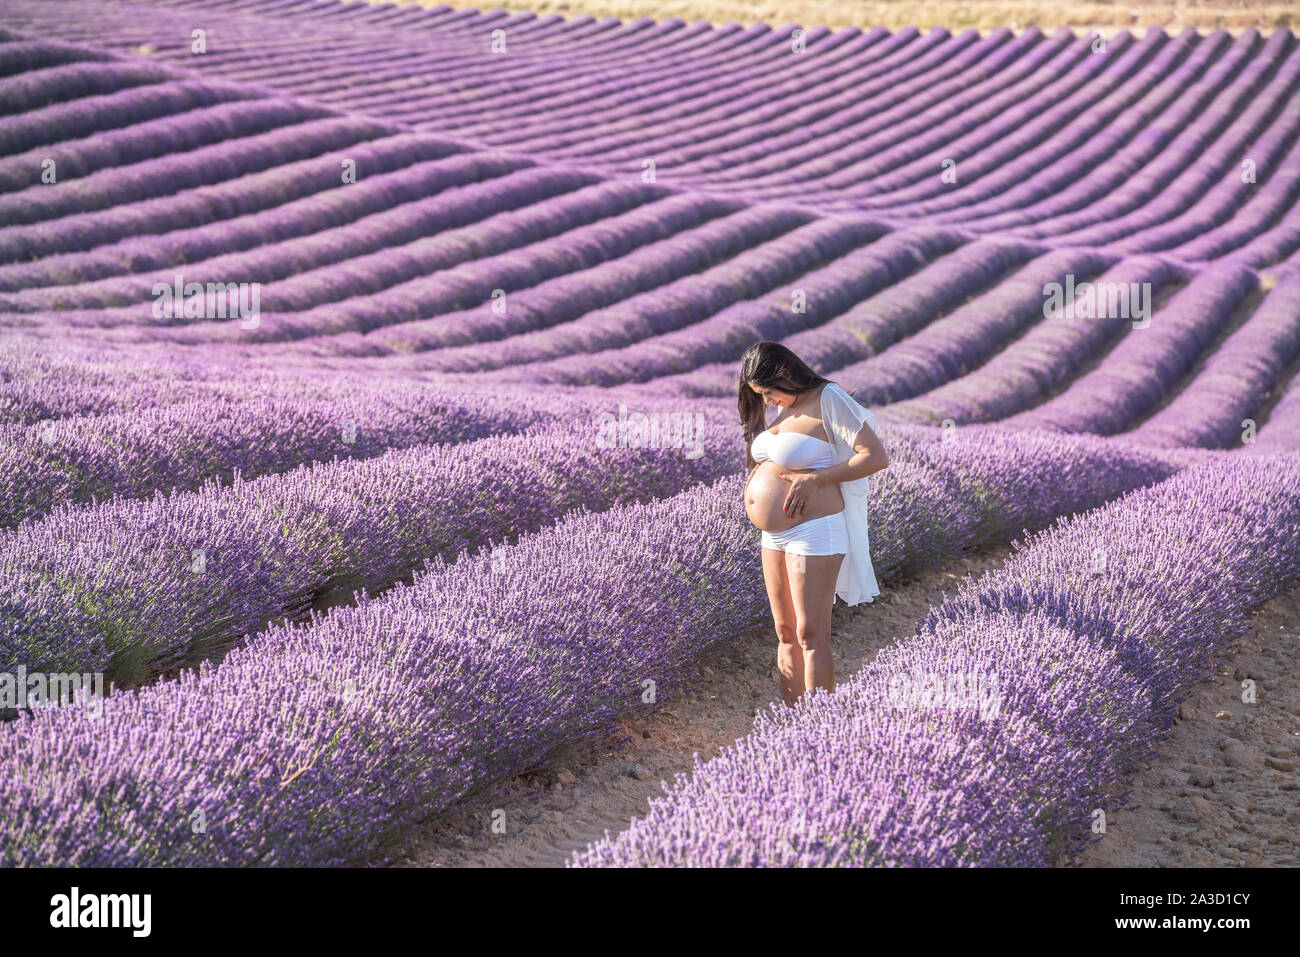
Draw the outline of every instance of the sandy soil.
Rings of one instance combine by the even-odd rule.
[[[1266,605],[1253,616],[1253,627],[1221,674],[1193,690],[1157,764],[1139,774],[1130,806],[1111,815],[1106,834],[1084,854],[1083,866],[1296,865],[1300,825],[1300,653],[1300,595],[1300,590]],[[400,867],[557,867],[592,840],[625,827],[677,772],[689,772],[694,752],[708,757],[749,731],[755,711],[777,700],[774,638],[765,632],[743,636],[729,652],[711,657],[701,685],[647,717],[622,722],[619,731],[600,748],[562,752],[549,768],[501,783],[421,829]],[[968,574],[977,575],[1001,565],[1010,552],[1002,548],[975,553],[899,588],[886,589],[874,604],[853,609],[836,606],[835,651],[838,677],[843,681],[890,642],[914,633],[916,621]],[[1242,703],[1240,682],[1255,679],[1258,703]],[[492,833],[493,813],[504,812],[505,833]]]
[[[472,0],[417,0],[425,6],[449,5],[456,8],[495,9],[570,17],[586,14],[599,18],[611,16],[626,20],[644,17],[660,20],[676,16],[688,22],[707,20],[716,24],[736,22],[747,26],[762,21],[774,27],[794,23],[809,27],[818,25],[898,28],[914,26],[923,31],[938,25],[956,31],[971,28],[985,30],[1003,26],[1018,31],[1033,23],[1048,32],[1065,25],[1078,32],[1093,29],[1110,36],[1122,29],[1144,31],[1149,25],[1176,31],[1189,27],[1205,30],[1219,28],[1235,33],[1250,27],[1266,30],[1294,24],[1300,18],[1295,3],[1283,0],[1063,0],[494,0],[490,5]]]
[[[1253,614],[1252,628],[1220,674],[1196,687],[1180,707],[1179,718],[1158,762],[1138,775],[1130,805],[1108,819],[1106,833],[1084,853],[1082,864],[1095,867],[1154,866],[1300,866],[1300,655],[1300,594],[1299,590],[1268,603]],[[1242,703],[1243,680],[1255,681],[1256,704]]]

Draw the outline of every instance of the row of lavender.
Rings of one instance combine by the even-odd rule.
[[[570,518],[487,553],[434,562],[413,584],[300,625],[272,627],[225,657],[173,680],[110,696],[97,714],[78,708],[39,710],[9,723],[0,737],[0,768],[23,767],[22,774],[0,774],[0,846],[5,864],[153,865],[168,864],[336,864],[372,858],[390,849],[408,824],[607,726],[610,718],[678,688],[694,671],[698,657],[762,615],[767,603],[753,555],[755,536],[740,507],[740,479],[736,476],[659,501]],[[889,439],[894,462],[879,482],[873,521],[873,556],[882,579],[891,582],[956,551],[1000,540],[1166,477],[1178,468],[1156,455],[1095,438],[990,431],[969,444],[913,443],[903,433]]]
[[[834,693],[815,695],[799,709],[775,709],[759,716],[749,737],[685,775],[630,828],[575,855],[573,863],[591,866],[1043,866],[1074,855],[1094,836],[1096,821],[1124,803],[1131,774],[1153,758],[1180,699],[1247,629],[1245,611],[1300,584],[1300,454],[1220,457],[1034,537],[1002,567],[971,582],[928,614],[914,637],[895,644]]]
[[[230,483],[236,476],[250,478],[336,458],[371,458],[390,450],[425,445],[453,445],[491,436],[513,434],[535,424],[565,420],[580,422],[593,419],[592,402],[550,396],[543,407],[528,392],[503,390],[475,395],[397,385],[379,390],[351,391],[323,398],[291,394],[263,397],[254,391],[100,416],[45,420],[30,426],[0,426],[0,529],[46,515],[59,505],[122,497],[143,498],[157,492],[198,489],[206,482]]]
[[[110,415],[200,400],[227,401],[249,398],[303,400],[331,398],[355,392],[374,379],[365,368],[346,370],[290,361],[270,362],[232,349],[223,354],[190,355],[172,348],[142,345],[126,350],[107,350],[93,338],[68,336],[40,337],[17,334],[0,337],[0,424],[31,425],[64,418]]]
[[[483,428],[504,424],[519,432],[455,444],[423,444],[365,459],[332,461],[248,481],[84,508],[60,507],[46,518],[0,533],[0,662],[37,671],[106,671],[108,677],[130,685],[176,665],[197,663],[280,615],[301,616],[316,602],[360,588],[389,586],[428,558],[446,558],[552,524],[574,508],[599,509],[674,493],[742,466],[733,418],[714,409],[684,410],[670,402],[639,411],[635,436],[607,409],[603,419],[589,401],[550,409],[557,417],[530,424],[527,410],[511,411],[504,402],[474,410]]]

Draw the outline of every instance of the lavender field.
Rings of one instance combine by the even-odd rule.
[[[739,356],[756,340],[781,341],[875,412],[891,464],[870,485],[871,554],[885,590],[986,546],[1015,548],[1005,568],[972,580],[834,692],[762,711],[750,734],[672,783],[644,816],[571,857],[571,866],[1046,866],[1075,863],[1159,752],[1187,692],[1220,666],[1256,608],[1300,586],[1300,45],[1290,31],[1080,34],[1034,28],[955,32],[607,19],[312,0],[0,0],[0,714],[0,863],[7,866],[370,865],[400,858],[412,827],[692,689],[712,656],[770,620],[755,530],[741,505],[746,453],[735,404]],[[104,695],[72,692],[55,708],[11,700],[28,676],[102,676]],[[970,686],[976,675],[1001,689],[994,711],[918,706],[921,685]]]

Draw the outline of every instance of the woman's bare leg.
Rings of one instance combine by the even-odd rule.
[[[801,650],[804,666],[803,687],[834,691],[834,668],[830,641],[831,633],[831,616],[837,578],[844,555],[808,556],[786,554],[786,571],[796,619],[796,639]]]
[[[802,649],[798,642],[795,612],[787,572],[785,552],[763,547],[762,554],[764,576],[778,639],[777,661],[780,691],[783,701],[788,705],[794,704],[803,693],[805,668]]]

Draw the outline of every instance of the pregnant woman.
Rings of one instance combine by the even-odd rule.
[[[789,705],[796,703],[807,688],[834,690],[834,670],[830,647],[831,611],[836,594],[849,605],[870,602],[879,592],[869,554],[866,501],[868,476],[888,466],[885,450],[873,429],[876,418],[834,383],[818,375],[794,353],[780,343],[764,341],[751,346],[742,357],[738,401],[751,471],[744,490],[747,518],[762,531],[763,570],[778,637],[778,666],[782,699]],[[770,428],[764,419],[767,404],[781,409]]]

